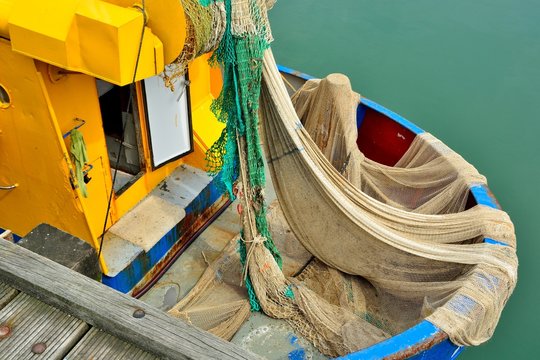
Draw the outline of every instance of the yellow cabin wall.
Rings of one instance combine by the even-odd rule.
[[[48,223],[80,238],[98,247],[104,221],[108,198],[112,185],[112,172],[110,168],[95,80],[92,76],[79,73],[62,74],[59,68],[37,61],[12,51],[9,41],[0,40],[0,83],[8,89],[12,98],[12,105],[5,109],[0,109],[0,185],[18,183],[20,187],[11,191],[0,191],[0,227],[7,228],[23,236],[40,223]],[[145,168],[144,174],[120,196],[113,196],[107,228],[117,221],[130,210],[181,164],[186,163],[202,169],[206,168],[205,152],[219,136],[224,125],[218,122],[210,110],[210,105],[221,89],[221,78],[219,69],[208,67],[208,56],[202,56],[191,63],[189,67],[190,90],[194,152],[184,157],[153,170],[141,86],[136,86]],[[88,175],[93,179],[87,184],[88,197],[84,198],[78,189],[72,189],[69,170],[73,168],[69,154],[70,137],[63,139],[62,135],[68,132],[78,124],[73,118],[85,119],[85,125],[79,128],[85,138],[89,161],[93,168]]]
[[[9,191],[0,191],[0,227],[10,229],[16,233],[24,235],[41,223],[49,223],[65,231],[85,239],[92,238],[83,211],[76,192],[72,188],[69,179],[69,165],[66,161],[67,154],[64,144],[60,141],[61,135],[56,116],[46,90],[44,76],[37,70],[34,60],[13,52],[9,43],[0,38],[0,82],[10,93],[12,103],[9,107],[0,109],[0,184],[20,184],[16,189]]]
[[[39,62],[38,69],[44,75],[44,83],[56,115],[59,127],[62,134],[68,133],[76,126],[80,124],[75,118],[84,119],[86,123],[78,129],[83,135],[87,149],[89,162],[94,168],[88,173],[92,179],[87,185],[88,197],[77,195],[84,209],[87,224],[90,230],[90,236],[81,238],[97,247],[97,241],[102,231],[107,207],[108,195],[111,189],[112,179],[110,175],[108,154],[106,146],[96,86],[96,81],[94,77],[82,74],[62,75],[58,73],[59,68]],[[67,136],[64,140],[68,152],[71,144],[71,138]],[[113,219],[109,219],[108,226],[112,225]]]
[[[190,90],[191,92],[193,115],[192,120],[194,135],[194,143],[198,143],[205,151],[218,139],[225,125],[217,121],[209,108],[214,98],[217,98],[222,86],[221,73],[218,67],[210,67],[208,64],[209,54],[198,58],[190,64],[189,71],[189,78],[191,82]]]

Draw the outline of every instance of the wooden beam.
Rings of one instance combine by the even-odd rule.
[[[253,359],[258,357],[236,345],[227,342],[209,333],[202,331],[142,302],[120,293],[80,274],[8,241],[0,240],[0,280],[98,328],[162,358],[175,359]],[[136,318],[133,313],[144,311],[144,317]]]

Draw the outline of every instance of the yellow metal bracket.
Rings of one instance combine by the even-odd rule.
[[[59,67],[68,70],[84,73],[118,85],[125,85],[132,82],[136,64],[137,54],[141,48],[135,81],[153,76],[163,71],[165,64],[165,54],[170,62],[179,54],[178,47],[183,45],[185,33],[185,20],[183,10],[178,0],[165,2],[175,5],[173,9],[165,7],[159,10],[153,4],[146,12],[149,16],[147,24],[144,24],[145,17],[140,9],[126,1],[76,0],[57,0],[53,1],[33,0],[16,1],[12,0],[0,0],[0,36],[9,38],[14,51]],[[174,20],[178,23],[170,25],[169,30],[177,31],[174,36],[168,35],[165,30],[167,25],[157,15],[169,12],[164,20]],[[166,52],[160,38],[153,31],[153,27],[170,42]],[[143,26],[147,27],[141,39]]]

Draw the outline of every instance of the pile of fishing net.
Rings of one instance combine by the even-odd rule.
[[[222,94],[212,107],[219,119],[227,124],[218,142],[207,153],[213,172],[218,171],[231,198],[238,198],[243,227],[238,244],[231,244],[217,261],[211,265],[191,294],[170,312],[225,338],[230,338],[252,311],[261,310],[269,316],[287,321],[296,331],[310,341],[323,353],[331,356],[342,355],[373,344],[426,319],[445,331],[455,344],[474,345],[484,342],[492,335],[502,310],[516,283],[517,269],[514,228],[507,214],[500,210],[480,205],[466,209],[470,185],[485,184],[485,178],[458,155],[430,134],[417,134],[410,148],[394,167],[382,165],[366,158],[357,148],[356,109],[359,99],[344,76],[333,75],[324,80],[310,81],[293,96],[294,106],[287,93],[269,48],[271,37],[265,0],[225,0],[226,25],[222,40],[213,56],[223,70],[224,82]],[[283,272],[283,249],[273,241],[273,223],[290,232],[286,243],[299,242],[314,259],[290,272]],[[284,221],[269,218],[264,193],[265,184],[263,146]],[[484,238],[496,240],[507,246],[484,243]],[[259,110],[262,115],[262,142],[259,133]]]

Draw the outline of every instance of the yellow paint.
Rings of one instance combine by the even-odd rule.
[[[31,57],[68,70],[80,72],[94,76],[115,84],[124,85],[132,82],[144,19],[142,12],[134,7],[127,8],[98,0],[58,0],[52,1],[26,0],[24,1],[13,1],[9,9],[8,30],[13,50]],[[154,34],[152,29],[147,26],[144,33],[136,79],[139,80],[160,73],[164,68],[164,50],[162,41]],[[185,37],[181,31],[174,36],[166,38],[170,41]],[[1,24],[5,23],[7,15],[0,12]],[[177,14],[168,18],[182,19],[184,14]],[[7,10],[6,0],[1,0],[4,4]],[[173,47],[168,54],[172,51],[177,50]]]
[[[189,78],[191,82],[190,91],[192,102],[193,115],[192,120],[193,130],[196,135],[195,138],[201,142],[201,146],[207,149],[218,139],[225,125],[215,121],[210,126],[208,119],[215,119],[210,110],[211,101],[218,96],[222,85],[221,74],[218,68],[211,68],[208,64],[208,59],[210,55],[205,55],[198,58],[191,63],[189,67]]]
[[[164,52],[164,60],[165,64],[171,63],[179,56],[184,45],[185,37],[185,23],[186,25],[185,14],[180,0],[172,0],[148,1],[145,1],[145,8],[148,18],[147,25],[160,40],[163,44]],[[141,6],[142,2],[139,0],[104,0],[110,3],[124,7]]]
[[[221,91],[223,84],[223,78],[221,72],[221,70],[217,65],[210,68],[210,81],[211,79],[210,87],[211,93],[214,98],[218,98],[219,95]]]
[[[169,175],[183,162],[205,170],[206,163],[204,159],[206,151],[220,135],[224,124],[218,122],[210,109],[210,104],[214,98],[210,90],[210,68],[207,62],[208,56],[202,56],[192,62],[189,67],[190,89],[192,116],[192,122],[194,134],[194,150],[192,154],[153,170],[151,164],[151,155],[141,86],[137,85],[137,95],[143,146],[146,169],[145,174],[115,200],[113,206],[114,210],[113,215],[114,221],[120,218]]]
[[[69,169],[65,159],[66,146],[58,141],[59,133],[56,116],[50,105],[41,75],[38,71],[32,59],[13,52],[8,42],[0,38],[0,82],[10,91],[12,105],[8,108],[0,110],[0,184],[18,183],[19,187],[14,190],[0,192],[0,227],[7,228],[18,234],[25,234],[38,224],[46,222],[70,233],[85,239],[91,239],[91,235],[76,192],[72,190],[69,178]]]
[[[9,33],[8,20],[10,16],[12,7],[13,0],[0,0],[0,36],[2,37],[9,38]]]
[[[143,17],[140,11],[131,7],[131,2],[122,0],[61,0],[46,2],[34,0],[18,1],[0,0],[0,35],[7,30],[12,42],[0,38],[0,82],[10,94],[11,103],[0,108],[0,185],[19,184],[15,190],[0,192],[0,227],[12,229],[16,234],[24,235],[40,223],[48,223],[80,238],[98,248],[108,200],[112,187],[112,173],[106,145],[96,85],[96,77],[117,84],[130,83],[133,75]],[[206,151],[219,136],[224,125],[218,122],[210,110],[210,105],[221,89],[221,76],[217,68],[211,69],[207,62],[209,56],[203,56],[190,63],[189,70],[194,151],[189,155],[156,169],[152,168],[149,134],[146,124],[144,100],[140,83],[136,83],[137,103],[141,133],[142,155],[144,159],[143,175],[119,196],[113,195],[107,229],[130,210],[181,164],[185,163],[204,169]],[[163,69],[164,59],[175,59],[182,47],[185,31],[184,13],[178,0],[163,0],[169,5],[161,7],[149,1],[147,11],[149,18],[143,43],[137,79],[153,76]],[[87,146],[89,162],[93,167],[89,175],[92,179],[87,185],[89,197],[81,197],[69,153],[70,139],[62,137],[77,125],[75,118],[83,119],[87,122],[80,128]],[[102,270],[107,273],[106,264],[102,263]],[[65,73],[66,69],[80,73]]]
[[[89,162],[94,167],[89,174],[92,179],[87,185],[89,196],[86,198],[79,195],[79,200],[84,208],[87,222],[92,237],[83,239],[98,247],[96,242],[103,229],[108,198],[112,182],[109,169],[109,160],[105,140],[96,86],[95,78],[83,74],[67,75],[57,75],[57,71],[49,65],[41,63],[37,66],[41,73],[45,74],[44,83],[53,108],[55,112],[59,129],[61,134],[66,134],[79,124],[74,118],[82,119],[86,121],[85,125],[79,128],[83,135],[87,148]],[[59,142],[64,142],[68,150],[70,146],[70,136],[65,139],[60,137]],[[109,220],[109,225],[113,224]],[[67,162],[71,164],[71,160]]]

